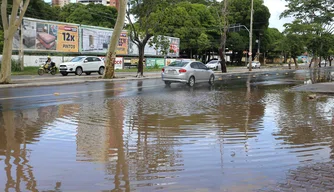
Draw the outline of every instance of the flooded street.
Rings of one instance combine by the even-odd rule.
[[[253,191],[278,182],[285,178],[288,171],[304,165],[334,161],[334,97],[329,95],[320,96],[316,99],[310,100],[307,93],[286,91],[291,87],[309,82],[325,82],[330,80],[330,71],[323,70],[311,72],[301,70],[296,72],[276,72],[256,74],[232,74],[216,81],[214,88],[204,83],[192,88],[179,84],[173,84],[169,87],[164,85],[161,79],[147,80],[91,83],[53,87],[7,89],[0,92],[0,191],[229,191],[238,192]]]

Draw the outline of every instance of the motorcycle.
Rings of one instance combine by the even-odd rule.
[[[51,64],[45,63],[47,64],[42,64],[38,70],[38,74],[41,75],[43,75],[45,73],[51,73],[49,74],[54,75],[56,74],[58,69],[56,68],[58,67],[56,67],[54,62],[51,62]],[[51,65],[51,67],[48,66]]]

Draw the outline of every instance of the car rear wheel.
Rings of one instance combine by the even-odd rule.
[[[103,75],[104,73],[104,67],[100,67],[98,73],[100,74],[98,75]]]
[[[169,81],[164,81],[165,85],[171,85],[171,82]]]
[[[188,84],[191,88],[192,87],[195,85],[195,80],[194,76],[192,76],[189,78]]]
[[[214,75],[211,75],[209,80],[209,84],[212,85],[214,84],[214,79],[215,79]]]
[[[62,72],[60,73],[64,76],[67,76],[69,74],[66,72]]]
[[[75,71],[75,74],[79,76],[81,76],[83,72],[83,71],[81,67],[77,67]]]

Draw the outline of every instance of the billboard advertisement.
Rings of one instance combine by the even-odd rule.
[[[79,26],[74,24],[57,23],[38,20],[32,19],[25,19],[24,17],[23,22],[23,44],[24,50],[33,51],[44,51],[67,52],[79,52],[79,36],[78,32]],[[18,30],[14,37],[13,48],[15,50],[19,49],[20,37]]]
[[[123,65],[124,61],[123,62],[123,57],[116,57],[115,61],[115,65],[114,69],[123,69]],[[98,57],[101,58],[105,63],[105,57]]]
[[[163,58],[146,58],[146,67],[149,68],[153,68],[157,66],[160,68],[164,67],[165,65],[165,59]]]
[[[180,40],[179,38],[171,37],[167,37],[170,43],[169,51],[168,52],[167,56],[172,57],[179,57],[179,50],[180,44]]]
[[[103,53],[107,53],[109,47],[110,41],[113,31],[112,29],[106,28],[94,27],[86,26],[82,26],[81,29],[81,48],[80,52],[92,52]],[[120,38],[118,44],[116,53],[118,54],[125,55],[128,53],[128,36],[126,31],[123,31],[120,36]]]
[[[167,51],[167,56],[170,57],[179,57],[179,55],[180,39],[178,38],[165,36],[169,42],[169,48]],[[151,56],[155,56],[153,55],[159,56],[163,56],[160,49],[155,49],[156,45],[154,43],[150,43],[151,40],[152,42],[153,37],[151,37],[145,46],[144,53],[144,55]],[[130,41],[129,41],[128,45],[129,49],[129,55],[139,55],[139,53],[137,45]],[[152,44],[152,46],[149,45]]]

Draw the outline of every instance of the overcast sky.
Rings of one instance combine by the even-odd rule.
[[[279,19],[279,15],[285,10],[285,5],[288,4],[284,1],[286,0],[264,0],[264,4],[268,7],[271,14],[270,20],[269,23],[269,27],[276,28],[282,32],[284,29],[283,25],[286,23],[289,23],[293,20],[290,18],[285,18]]]

